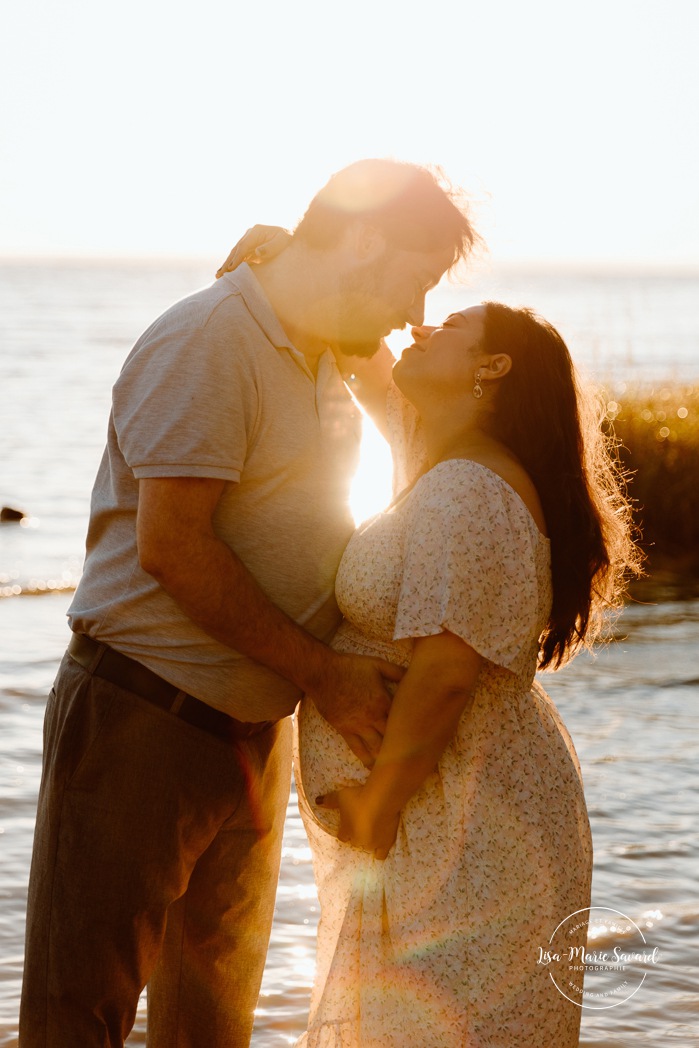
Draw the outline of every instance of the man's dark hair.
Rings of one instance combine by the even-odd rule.
[[[449,246],[453,248],[453,265],[467,257],[478,238],[471,224],[464,205],[456,203],[456,193],[442,185],[430,170],[413,164],[387,159],[364,159],[356,162],[336,173],[313,199],[295,231],[294,238],[314,248],[323,249],[335,246],[351,223],[358,220],[373,225],[383,233],[390,247],[429,253]]]

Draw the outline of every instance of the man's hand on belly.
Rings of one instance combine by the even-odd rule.
[[[323,660],[318,680],[305,689],[321,714],[344,738],[352,750],[367,767],[371,767],[380,748],[390,707],[390,699],[387,682],[399,682],[405,672],[402,668],[376,658],[330,652],[331,658]]]

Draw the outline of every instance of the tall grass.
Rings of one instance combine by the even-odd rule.
[[[640,532],[640,543],[647,557],[646,568],[650,581],[678,586],[685,582],[694,590],[699,583],[699,385],[684,386],[672,382],[651,386],[636,386],[604,394],[606,405],[605,427],[616,436],[621,464],[628,473],[628,493],[633,502],[635,520]]]

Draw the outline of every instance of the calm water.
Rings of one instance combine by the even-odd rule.
[[[214,265],[188,261],[156,267],[151,264],[0,265],[0,376],[3,411],[0,504],[21,506],[29,515],[28,526],[0,525],[0,594],[0,663],[0,1045],[14,1045],[21,973],[24,903],[40,765],[41,728],[45,699],[67,639],[65,611],[80,570],[90,488],[105,437],[110,385],[135,337],[164,306],[206,282]],[[583,1010],[582,1043],[599,1048],[614,1045],[699,1045],[699,906],[696,890],[699,719],[699,602],[628,607],[617,624],[618,639],[594,658],[582,657],[566,670],[543,681],[564,715],[581,758],[595,842],[594,905],[622,911],[639,925],[660,956],[634,998],[607,1011]],[[618,385],[640,377],[694,379],[699,376],[699,277],[511,274],[489,275],[465,290],[439,289],[428,306],[428,321],[488,296],[534,306],[561,328],[577,360],[591,373]],[[288,1045],[303,1028],[312,968],[317,906],[307,846],[293,796],[289,810],[276,918],[253,1044],[258,1048]],[[364,474],[365,496],[355,493],[358,514],[370,513],[383,496],[385,481]],[[145,1044],[142,1009],[131,1043]],[[367,458],[386,462],[374,446]]]

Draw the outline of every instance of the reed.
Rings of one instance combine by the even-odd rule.
[[[699,587],[699,385],[685,385],[667,382],[653,385],[623,386],[602,392],[606,409],[604,425],[617,441],[619,459],[628,476],[628,493],[632,501],[641,546],[646,555],[647,589],[649,584],[694,594]]]

